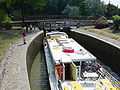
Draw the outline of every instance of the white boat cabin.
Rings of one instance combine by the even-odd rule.
[[[94,64],[96,60],[96,57],[95,57],[90,53],[86,50],[73,39],[72,38],[68,38],[60,39],[62,38],[58,38],[56,39],[47,39],[47,40],[53,61],[55,65],[56,71],[58,75],[59,78],[63,80],[77,80],[81,78],[79,77],[98,77],[98,73],[97,75],[96,71],[94,72],[95,67],[94,65],[96,64]],[[92,64],[94,67],[91,67]],[[91,70],[91,72],[88,71]]]
[[[96,57],[94,56],[88,51],[79,44],[73,39],[72,38],[68,38],[68,35],[66,33],[60,32],[50,32],[46,34],[46,41],[49,51],[51,55],[52,60],[54,67],[55,74],[58,80],[62,81],[61,85],[63,90],[98,90],[119,90],[115,87],[114,87],[108,79],[104,78],[100,78],[100,74],[97,72],[99,71],[101,67],[100,68],[96,61]],[[110,84],[105,84],[105,82],[109,83]],[[104,72],[105,74],[105,71]]]

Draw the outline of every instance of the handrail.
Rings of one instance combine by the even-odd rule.
[[[107,78],[112,84],[118,88],[120,88],[120,81],[119,81],[114,77],[106,70],[100,65],[102,70],[99,71],[101,72],[103,76]],[[103,75],[103,74],[104,74],[105,75]]]

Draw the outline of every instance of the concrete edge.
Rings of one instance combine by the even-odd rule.
[[[37,33],[37,34],[32,37],[27,44],[28,44],[25,50],[25,60],[24,58],[25,62],[24,60],[24,65],[22,65],[23,68],[21,72],[21,80],[22,78],[21,83],[21,88],[19,89],[24,90],[31,90],[30,85],[28,72],[27,65],[27,60],[26,56],[27,56],[28,49],[30,45],[36,37],[40,35],[41,33],[42,35],[42,31],[38,32]],[[23,64],[23,63],[22,62],[22,64]]]

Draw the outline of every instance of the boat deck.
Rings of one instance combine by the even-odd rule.
[[[49,80],[51,90],[59,90],[58,87],[57,83],[58,83],[54,72],[54,68],[51,58],[49,51],[47,47],[45,47],[45,51],[46,55],[45,53],[46,58],[47,70],[48,70]]]

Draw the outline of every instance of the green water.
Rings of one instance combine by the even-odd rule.
[[[43,52],[42,52],[38,53],[38,55],[36,57],[34,62],[32,66],[30,80],[31,86],[31,90],[51,90],[49,88],[49,84],[47,74],[45,63]]]

